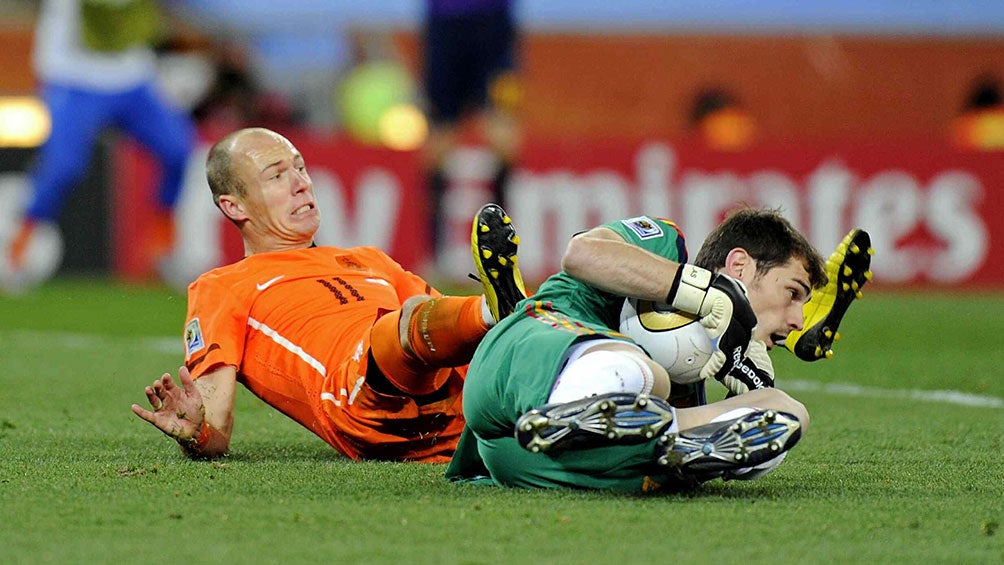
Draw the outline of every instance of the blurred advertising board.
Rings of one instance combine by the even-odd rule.
[[[739,153],[714,152],[692,143],[653,139],[633,140],[584,139],[572,142],[529,139],[509,189],[507,207],[521,234],[521,266],[528,281],[539,281],[556,270],[568,237],[601,222],[645,213],[671,218],[684,230],[693,254],[707,233],[731,207],[741,203],[779,207],[826,255],[851,227],[860,226],[870,231],[876,251],[873,267],[876,283],[899,286],[1004,287],[1004,264],[993,260],[992,250],[1004,243],[1004,160],[999,152],[964,152],[943,144],[918,141],[766,142]],[[417,154],[358,146],[344,139],[285,132],[305,155],[323,217],[318,243],[340,246],[375,245],[385,250],[407,268],[424,273],[430,268],[428,239],[425,234],[426,201]],[[214,208],[204,176],[206,144],[192,158],[185,190],[178,212],[179,243],[168,276],[182,286],[209,268],[239,259],[243,253],[238,233]],[[149,213],[154,166],[134,145],[122,144],[115,149],[112,204],[113,264],[116,274],[135,281],[151,277],[155,272],[134,243]],[[438,274],[461,281],[472,268],[469,257],[469,219],[487,197],[486,182],[493,170],[490,155],[475,146],[454,153],[450,167],[453,183],[448,202],[447,246],[438,261]]]

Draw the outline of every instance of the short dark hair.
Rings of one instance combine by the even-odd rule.
[[[745,249],[756,262],[758,276],[795,258],[800,260],[808,273],[812,288],[819,288],[828,284],[824,260],[819,253],[808,241],[777,209],[765,208],[743,207],[731,213],[722,223],[717,226],[705,240],[694,261],[697,266],[714,271],[724,267],[729,252],[737,247]]]

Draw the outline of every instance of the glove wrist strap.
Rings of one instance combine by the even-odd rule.
[[[671,287],[669,291],[664,303],[672,305],[680,285],[681,280],[683,272],[684,265],[681,264],[678,269],[671,284]]]
[[[707,293],[707,289],[711,284],[712,273],[705,269],[689,264],[681,264],[675,277],[666,301],[670,305],[678,310],[697,315],[701,313],[701,308]]]

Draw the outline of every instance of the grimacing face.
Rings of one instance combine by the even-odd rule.
[[[257,241],[259,249],[254,251],[271,250],[310,244],[320,224],[320,215],[317,209],[313,186],[302,155],[286,138],[271,132],[254,132],[246,135],[235,144],[233,151],[235,171],[246,181],[247,195],[241,202],[247,220],[246,237]]]
[[[768,349],[783,343],[788,334],[792,331],[802,329],[804,324],[803,307],[810,297],[811,288],[809,280],[809,274],[800,260],[793,258],[786,263],[763,272],[757,269],[747,270],[739,278],[746,285],[751,305],[757,317],[758,323],[754,338],[765,343]]]

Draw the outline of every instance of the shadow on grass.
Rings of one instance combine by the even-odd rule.
[[[777,489],[767,484],[754,481],[738,481],[724,482],[719,479],[700,485],[694,488],[675,491],[669,490],[661,495],[685,499],[698,499],[707,500],[717,498],[735,500],[749,499],[754,500],[784,498],[783,494]]]
[[[281,443],[271,442],[263,441],[242,441],[232,449],[226,460],[237,462],[253,463],[258,462],[284,462],[288,463],[299,462],[328,463],[352,463],[352,460],[342,455],[323,442],[295,442]]]

